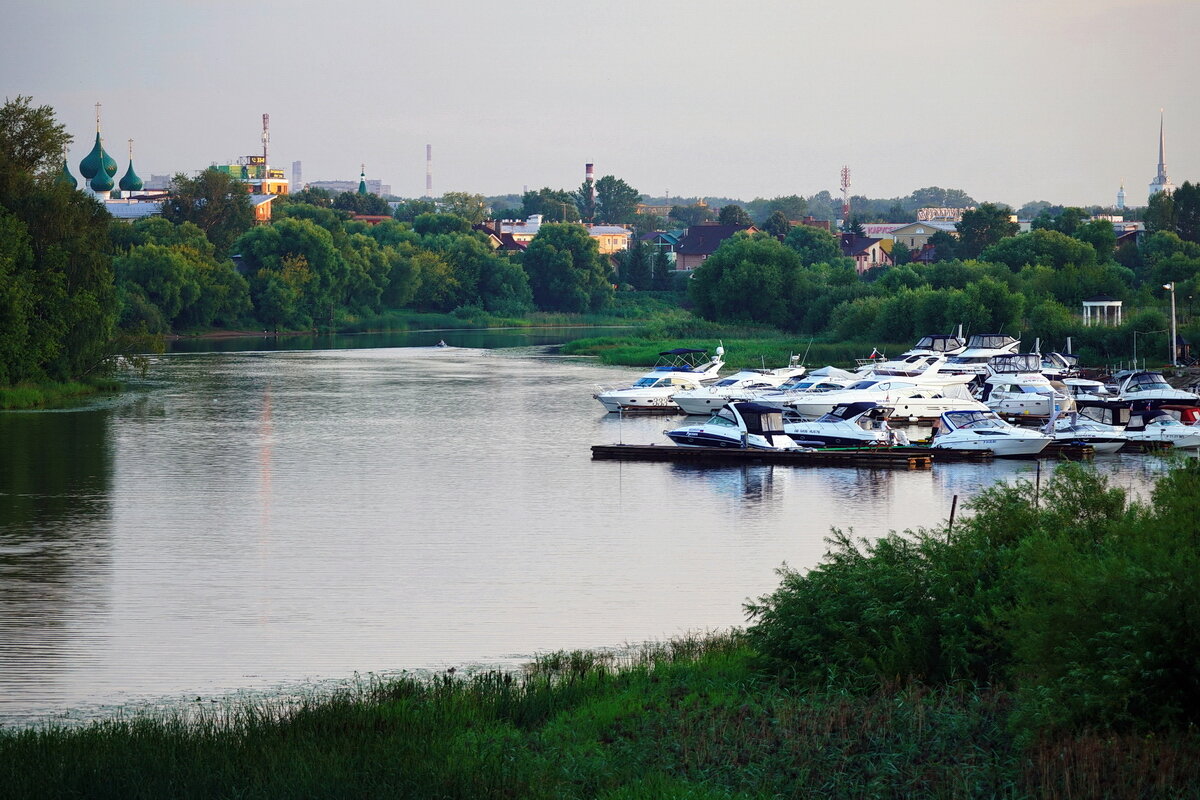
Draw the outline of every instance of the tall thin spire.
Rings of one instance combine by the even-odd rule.
[[[1160,123],[1159,156],[1156,176],[1149,186],[1149,193],[1151,197],[1161,192],[1172,193],[1175,188],[1167,175],[1165,161],[1165,130],[1163,109],[1160,108]]]

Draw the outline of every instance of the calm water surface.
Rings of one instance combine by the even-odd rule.
[[[940,465],[923,472],[762,467],[699,470],[664,464],[591,462],[589,447],[602,442],[667,443],[661,431],[683,417],[617,418],[590,398],[597,384],[617,384],[637,372],[553,355],[543,348],[392,347],[356,349],[178,353],[155,357],[147,384],[102,408],[74,412],[0,414],[0,722],[18,722],[66,712],[349,678],[357,673],[517,663],[548,650],[615,646],[743,624],[742,602],[775,588],[780,563],[803,568],[819,562],[831,526],[850,527],[863,536],[939,522],[948,515],[953,495],[963,501],[994,481],[1032,476],[1033,462]],[[1098,462],[1123,485],[1142,488],[1163,469],[1160,460],[1125,455]]]

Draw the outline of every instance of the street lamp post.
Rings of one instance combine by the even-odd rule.
[[[1163,284],[1163,288],[1170,290],[1171,296],[1171,316],[1170,339],[1171,366],[1178,366],[1177,359],[1176,317],[1175,290],[1175,281],[1167,284]]]

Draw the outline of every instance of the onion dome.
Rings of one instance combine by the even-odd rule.
[[[85,180],[90,180],[104,168],[104,153],[99,131],[97,132],[94,146],[87,156],[81,161],[79,167],[81,174]]]
[[[120,179],[119,188],[123,191],[138,191],[142,189],[144,185],[142,179],[135,173],[132,160],[131,159],[128,168],[124,176]]]
[[[115,175],[118,169],[118,164],[101,146],[101,154],[104,171],[111,177]]]
[[[105,170],[101,170],[94,175],[90,182],[91,189],[98,193],[111,191],[114,187],[114,182],[112,176]]]
[[[70,171],[66,160],[64,157],[62,168],[54,181],[60,185],[68,186],[73,189],[78,188],[78,181]]]

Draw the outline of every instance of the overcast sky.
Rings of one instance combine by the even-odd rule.
[[[1156,167],[1159,109],[1165,109],[1168,172],[1174,183],[1200,179],[1200,3],[1196,0],[654,0],[479,2],[475,0],[326,2],[202,0],[44,2],[5,2],[6,40],[0,51],[0,85],[8,98],[21,94],[53,107],[76,139],[70,160],[74,172],[94,138],[94,104],[101,101],[104,142],[124,172],[129,137],[139,175],[191,171],[260,151],[261,114],[271,117],[271,163],[287,170],[300,159],[305,180],[356,179],[361,165],[403,197],[425,193],[425,144],[433,144],[435,194],[458,189],[492,195],[542,187],[577,188],[587,161],[652,195],[762,197],[838,190],[840,168],[852,168],[852,194],[891,198],[928,185],[962,189],[980,201],[1112,204],[1123,180],[1130,205],[1143,203]]]

